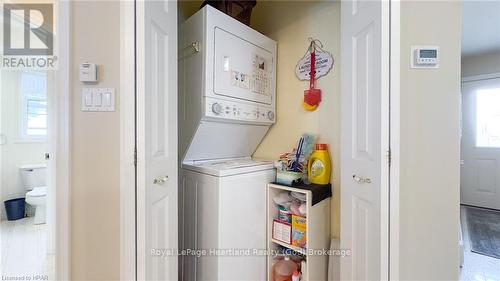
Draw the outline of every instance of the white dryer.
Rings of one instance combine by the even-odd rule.
[[[256,255],[255,251],[266,249],[266,186],[276,178],[272,162],[251,160],[251,156],[275,119],[276,75],[276,42],[234,19],[209,6],[205,6],[180,27],[179,76],[179,153],[182,164],[180,179],[179,244],[182,249],[190,252],[180,258],[181,280],[266,280],[266,255]]]
[[[180,26],[179,77],[179,138],[180,155],[183,162],[240,157],[248,157],[253,153],[270,127],[276,121],[276,42],[225,14],[207,5]]]

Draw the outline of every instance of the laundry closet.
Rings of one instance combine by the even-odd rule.
[[[202,2],[180,1],[179,6],[179,60],[179,161],[179,248],[203,250],[252,249],[266,250],[267,246],[267,184],[275,181],[276,173],[273,163],[280,155],[294,147],[303,133],[314,134],[319,141],[329,144],[333,167],[331,182],[335,189],[338,185],[340,108],[339,58],[340,54],[340,2],[298,2],[258,1],[253,9],[249,26],[208,5],[200,9]],[[268,278],[269,270],[267,256],[244,253],[203,253],[199,256],[185,254],[179,258],[179,274],[181,280],[264,280]],[[295,72],[297,63],[308,54],[311,40],[317,40],[335,61],[333,68],[315,83],[322,91],[322,101],[314,112],[303,108],[304,90],[309,89],[309,81],[300,81]],[[333,190],[331,209],[331,229],[325,230],[327,236],[338,236],[339,210],[338,198]],[[322,268],[326,272],[326,264]]]

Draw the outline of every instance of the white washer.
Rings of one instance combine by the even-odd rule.
[[[181,227],[183,231],[183,249],[190,249],[207,250],[207,255],[199,257],[190,255],[184,256],[183,280],[265,280],[267,273],[265,255],[256,255],[254,250],[266,250],[266,185],[275,179],[275,170],[271,161],[258,161],[247,159],[234,159],[229,161],[212,161],[190,165],[183,164],[182,177],[184,195],[182,199],[184,223]],[[215,257],[213,250],[221,250]]]
[[[181,280],[266,280],[266,255],[256,255],[253,250],[266,250],[266,186],[276,178],[272,162],[256,161],[249,159],[270,127],[276,120],[276,42],[214,8],[207,5],[186,21],[180,28],[179,85],[179,153],[182,164],[179,194],[179,242],[181,249],[190,251],[187,256],[181,256]],[[205,255],[197,257],[190,254],[194,251],[207,251]],[[224,249],[234,251],[223,254]]]

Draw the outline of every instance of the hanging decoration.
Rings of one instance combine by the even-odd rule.
[[[295,69],[295,73],[298,79],[302,81],[308,81],[310,78],[310,56],[311,50],[315,51],[316,64],[315,67],[316,73],[315,78],[316,80],[324,76],[329,73],[332,68],[334,64],[334,60],[331,54],[323,49],[322,43],[317,39],[309,38],[310,44],[308,49],[304,57],[299,60],[297,64]]]
[[[323,50],[323,46],[320,40],[309,38],[310,44],[305,56],[297,63],[296,70],[296,76],[301,80],[309,80],[309,89],[304,91],[304,99],[303,106],[306,110],[315,111],[321,101],[321,90],[316,88],[316,80],[321,77],[327,74],[333,66],[334,60],[330,53]]]

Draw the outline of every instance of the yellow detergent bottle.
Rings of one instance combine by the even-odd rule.
[[[315,151],[311,155],[309,159],[308,166],[308,177],[310,182],[316,184],[327,185],[330,181],[331,170],[331,166],[330,157],[327,148],[327,144],[316,144]]]

